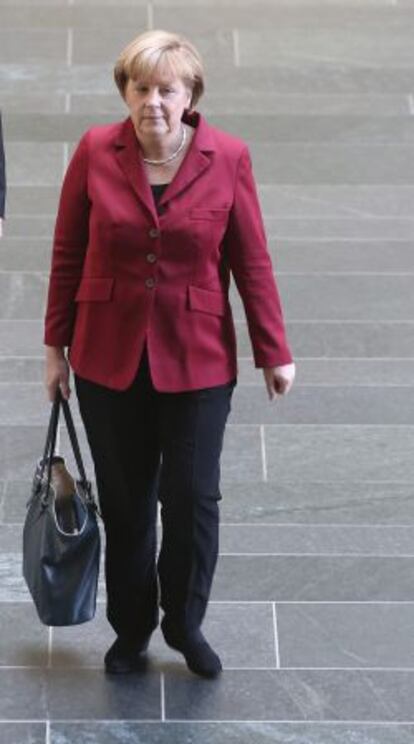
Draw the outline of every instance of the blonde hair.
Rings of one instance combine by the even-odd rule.
[[[161,77],[173,75],[179,77],[190,90],[192,94],[190,107],[194,107],[204,92],[204,76],[203,63],[200,55],[194,46],[184,36],[162,30],[151,30],[141,34],[132,40],[121,52],[114,67],[114,78],[121,95],[124,96],[125,87],[129,79],[141,78],[147,81],[156,75]]]

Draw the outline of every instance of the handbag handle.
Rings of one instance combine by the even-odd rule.
[[[58,386],[54,399],[49,422],[45,445],[38,478],[42,480],[46,464],[47,462],[47,485],[46,492],[44,496],[44,502],[46,502],[49,494],[51,479],[51,471],[53,459],[55,452],[58,425],[59,421],[60,408],[63,407],[65,419],[72,447],[75,457],[80,477],[80,481],[87,494],[87,501],[96,506],[91,490],[91,484],[87,478],[81,454],[78,440],[69,404],[67,400],[63,398],[60,388]]]

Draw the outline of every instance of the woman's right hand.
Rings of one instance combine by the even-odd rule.
[[[69,385],[69,380],[70,370],[69,365],[65,356],[63,348],[57,347],[52,347],[48,346],[46,349],[45,376],[45,385],[49,399],[52,403],[55,398],[58,387],[60,387],[63,398],[69,399],[71,392]]]

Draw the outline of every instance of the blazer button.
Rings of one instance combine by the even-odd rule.
[[[155,238],[159,237],[160,233],[160,230],[156,228],[151,228],[149,231],[149,235],[151,238]]]
[[[153,263],[156,262],[157,258],[157,256],[153,253],[148,253],[146,256],[146,258],[149,263]]]
[[[153,288],[155,285],[155,279],[152,277],[150,277],[145,280],[145,285],[149,288]]]

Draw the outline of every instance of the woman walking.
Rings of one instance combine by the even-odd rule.
[[[106,534],[105,569],[108,619],[118,636],[104,658],[107,673],[129,672],[136,668],[159,621],[159,604],[164,612],[160,625],[167,645],[182,652],[189,668],[198,675],[214,677],[222,670],[220,659],[201,632],[218,555],[220,458],[225,427],[237,378],[236,338],[228,292],[232,273],[244,305],[256,367],[262,368],[269,397],[288,392],[294,377],[294,366],[286,338],[279,297],[272,270],[247,146],[243,141],[208,124],[195,107],[205,89],[201,55],[185,37],[155,29],[138,36],[122,52],[114,68],[115,81],[130,114],[124,121],[89,129],[80,139],[64,179],[56,223],[45,321],[46,387],[51,401],[59,385],[65,398],[69,398],[69,363],[73,370],[77,397],[94,464],[98,493]],[[156,562],[156,528],[157,498],[161,502],[162,545]]]

